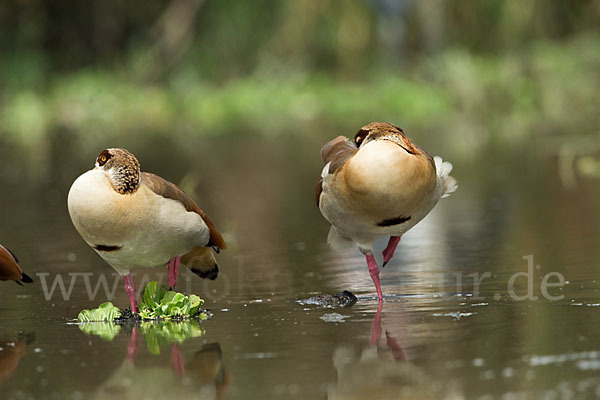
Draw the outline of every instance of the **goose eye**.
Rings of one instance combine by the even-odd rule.
[[[103,153],[98,157],[97,162],[99,166],[102,166],[106,164],[110,157],[110,155],[105,153]]]
[[[367,135],[367,133],[360,131],[355,137],[355,143],[357,147],[361,147],[360,146],[366,137]]]

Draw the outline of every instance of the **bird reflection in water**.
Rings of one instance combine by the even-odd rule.
[[[156,331],[144,329],[140,326],[133,326],[127,349],[127,354],[123,363],[97,390],[94,399],[168,399],[172,398],[183,399],[224,399],[230,380],[230,375],[223,366],[221,346],[217,343],[210,343],[204,345],[190,357],[186,357],[181,350],[180,341],[173,337],[172,343],[165,343],[162,337],[158,342],[162,348],[165,344],[170,346],[170,359],[168,363],[163,359],[156,356],[160,350],[157,346],[157,338],[151,333]],[[139,355],[139,342],[144,338],[151,356]]]
[[[4,382],[9,380],[12,375],[17,368],[21,360],[25,353],[26,346],[34,341],[34,334],[20,334],[18,339],[14,341],[0,340],[0,388]]]
[[[333,356],[333,362],[338,374],[338,382],[328,390],[327,396],[328,400],[377,399],[425,399],[436,398],[431,390],[431,384],[422,370],[410,362],[398,340],[386,328],[385,333],[385,342],[382,338],[382,311],[383,303],[380,301],[371,326],[369,345],[361,349],[344,346],[338,347]]]

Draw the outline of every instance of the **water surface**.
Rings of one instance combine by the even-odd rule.
[[[93,151],[81,144],[61,140],[57,139],[31,152],[4,146],[0,168],[0,241],[20,256],[23,269],[37,281],[22,288],[8,281],[0,285],[0,391],[2,399],[187,398],[251,399],[504,398],[589,398],[600,396],[600,327],[597,316],[600,309],[600,224],[598,180],[577,176],[573,186],[560,179],[557,157],[533,152],[490,152],[452,159],[460,188],[403,238],[395,257],[381,273],[385,301],[380,309],[363,257],[357,250],[342,255],[331,251],[325,243],[328,227],[314,206],[314,187],[320,168],[318,150],[322,140],[311,138],[208,138],[188,143],[167,139],[125,140],[120,145],[136,153],[145,168],[184,186],[224,232],[231,247],[219,256],[221,274],[216,282],[205,282],[183,270],[177,289],[201,295],[215,316],[202,324],[203,334],[185,340],[159,343],[159,355],[140,328],[123,327],[111,341],[83,332],[73,321],[80,309],[95,307],[107,299],[103,292],[90,301],[82,274],[75,279],[68,301],[57,290],[47,301],[41,284],[61,276],[69,285],[74,273],[87,273],[92,289],[102,273],[113,286],[113,271],[78,237],[67,216],[66,197],[71,181],[91,166],[98,152],[113,143],[97,143]],[[340,292],[345,289],[353,291],[360,299],[352,308],[328,309],[298,301],[320,294]],[[129,303],[120,282],[113,303],[124,307]],[[434,143],[424,145],[448,157]],[[147,271],[137,270],[138,286]],[[513,290],[508,285],[517,272]],[[147,278],[160,278],[154,271]]]

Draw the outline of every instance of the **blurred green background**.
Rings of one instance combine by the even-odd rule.
[[[600,118],[600,0],[535,0],[525,1],[475,0],[422,1],[400,0],[265,0],[77,1],[11,0],[0,3],[0,143],[36,148],[53,140],[74,140],[95,152],[98,141],[134,135],[169,135],[173,138],[208,135],[284,135],[296,134],[317,136],[321,140],[340,134],[352,135],[359,127],[373,120],[389,121],[404,127],[411,136],[431,135],[451,152],[466,156],[484,146],[513,148],[531,137],[558,141],[598,133]]]

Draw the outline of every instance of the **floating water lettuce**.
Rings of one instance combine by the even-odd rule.
[[[156,281],[151,281],[146,285],[139,308],[139,315],[144,319],[179,319],[198,318],[205,321],[207,314],[201,311],[200,307],[204,302],[201,298],[196,295],[191,295],[187,296],[181,293],[167,290],[165,286],[159,286]]]
[[[79,322],[112,322],[121,316],[121,310],[115,306],[110,302],[105,302],[96,309],[89,310],[85,309],[79,313],[78,318]]]
[[[195,295],[187,296],[181,293],[170,291],[164,286],[158,285],[155,280],[147,284],[143,292],[139,308],[139,316],[135,316],[128,310],[122,311],[109,302],[103,303],[96,309],[81,311],[78,316],[80,331],[99,336],[104,340],[111,341],[118,335],[121,329],[121,324],[131,321],[135,321],[134,329],[140,329],[146,340],[146,344],[149,351],[154,354],[159,354],[161,345],[176,343],[180,343],[189,338],[201,336],[204,332],[198,320],[205,320],[208,316],[200,307],[204,302],[201,298]]]
[[[182,293],[170,291],[164,286],[158,285],[156,281],[151,281],[145,287],[139,307],[139,316],[144,320],[182,320],[196,318],[203,320],[207,319],[207,314],[199,308],[204,302],[201,298],[196,295],[191,295],[187,296]],[[97,309],[81,311],[78,316],[79,322],[114,322],[121,317],[128,318],[121,310],[109,302],[101,304]]]

